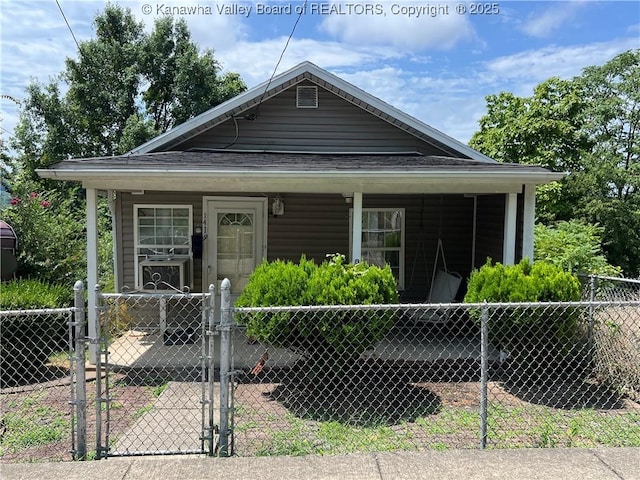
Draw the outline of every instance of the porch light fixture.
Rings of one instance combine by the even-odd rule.
[[[344,198],[345,199],[345,203],[350,204],[353,202],[353,194],[351,193],[342,193],[342,195]]]
[[[274,198],[272,206],[272,213],[274,217],[281,216],[284,214],[284,203],[280,195],[278,195]]]

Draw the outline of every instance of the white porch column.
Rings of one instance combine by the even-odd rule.
[[[112,190],[107,191],[108,204],[111,216],[112,228],[113,259],[114,283],[115,292],[120,292],[120,265],[118,251],[119,242],[118,241],[118,223],[116,199],[116,193]]]
[[[87,282],[88,304],[87,318],[88,322],[88,334],[90,338],[97,338],[98,334],[96,327],[97,323],[96,309],[97,303],[97,297],[95,287],[98,282],[98,231],[97,190],[93,188],[86,188],[87,252]],[[98,344],[92,342],[89,346],[89,359],[91,363],[96,364]]]
[[[527,258],[533,263],[534,247],[535,208],[536,185],[524,185],[524,198],[523,221],[523,235],[522,258]]]
[[[352,253],[351,262],[354,263],[359,262],[361,258],[362,230],[362,192],[354,192],[353,201],[352,230],[352,247],[351,249]]]
[[[503,240],[503,265],[513,265],[515,261],[516,225],[517,209],[517,194],[513,193],[505,194],[505,214]]]

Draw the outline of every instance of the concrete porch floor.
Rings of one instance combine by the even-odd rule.
[[[208,355],[208,349],[203,346],[199,335],[192,339],[193,343],[167,345],[159,331],[146,331],[130,330],[113,342],[109,347],[109,364],[119,367],[142,368],[161,368],[200,367],[202,355]],[[422,361],[480,359],[480,339],[476,336],[435,333],[423,333],[401,332],[394,330],[373,349],[362,356],[368,359]],[[270,347],[250,341],[242,331],[232,331],[232,345],[233,369],[242,369],[251,368],[258,362],[265,352],[268,352],[268,367],[291,367],[300,356],[286,349]],[[216,334],[214,338],[213,367],[218,369],[220,362],[220,336]],[[489,360],[498,360],[499,351],[490,345]]]

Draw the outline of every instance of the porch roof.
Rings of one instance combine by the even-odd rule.
[[[480,193],[519,192],[523,184],[541,184],[560,179],[562,175],[537,166],[486,162],[472,159],[422,155],[410,152],[370,154],[315,154],[291,152],[218,151],[175,151],[65,160],[37,172],[42,177],[62,180],[81,181],[87,187],[118,190],[213,191],[245,192],[266,191],[323,193],[336,193],[358,191],[365,193]]]

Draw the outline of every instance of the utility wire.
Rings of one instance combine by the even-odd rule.
[[[14,136],[14,134],[8,130],[3,127],[0,126],[0,129],[5,132],[9,134],[10,136]]]
[[[304,0],[304,2],[300,9],[298,16],[295,22],[291,32],[288,37],[284,47],[277,62],[269,80],[261,97],[256,108],[256,109],[254,114],[256,118],[258,115],[259,108],[264,98],[273,79],[282,60],[285,53],[294,34],[298,24],[303,14],[306,10],[307,0]]]
[[[72,29],[62,8],[59,2],[59,0],[55,0],[58,7],[67,26],[69,30],[78,49],[78,50],[80,54],[80,46]]]

